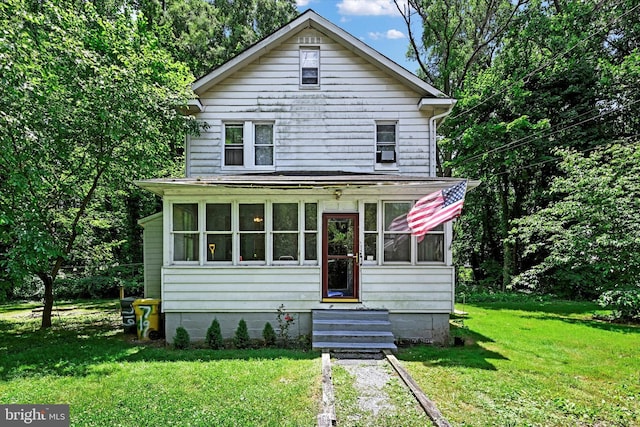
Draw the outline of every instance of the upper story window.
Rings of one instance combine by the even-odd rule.
[[[306,87],[318,87],[320,84],[320,52],[319,48],[305,47],[300,49],[300,85]]]
[[[242,166],[244,163],[244,124],[228,123],[225,126],[224,141],[225,139],[225,166]]]
[[[397,132],[397,122],[378,122],[376,125],[376,164],[392,163],[396,163]]]
[[[274,162],[273,149],[274,149],[273,134],[273,124],[255,124],[254,143],[255,154],[254,158],[256,166],[273,166]]]
[[[273,123],[264,123],[248,121],[244,122],[229,122],[224,124],[224,167],[234,167],[241,166],[250,168],[255,167],[272,167],[274,163],[274,127]]]

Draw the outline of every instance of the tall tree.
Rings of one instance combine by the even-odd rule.
[[[44,284],[43,328],[50,327],[56,276],[84,238],[84,230],[98,222],[100,212],[95,210],[96,196],[123,189],[131,180],[156,175],[170,160],[169,144],[193,126],[193,122],[176,111],[192,96],[189,85],[192,78],[187,69],[174,61],[158,44],[156,37],[123,2],[106,14],[99,13],[91,2],[7,0],[0,5],[0,27],[4,29],[0,39],[0,174],[0,242],[7,246],[7,253],[0,262],[14,279],[36,274]]]
[[[297,15],[295,0],[246,0],[242,1],[224,0],[168,0],[160,2],[159,0],[139,0],[137,6],[150,24],[156,29],[162,44],[177,59],[187,64],[195,76],[200,76],[233,57],[257,41],[273,32]]]
[[[459,236],[454,245],[459,262],[470,262],[480,283],[504,289],[512,285],[512,278],[540,263],[546,255],[529,250],[528,242],[510,233],[518,220],[533,214],[554,202],[559,194],[548,191],[555,177],[560,177],[565,173],[558,165],[556,148],[565,148],[587,153],[595,148],[638,132],[637,93],[634,88],[632,52],[638,47],[637,2],[626,0],[614,3],[575,0],[508,2],[495,19],[465,21],[460,18],[476,10],[488,10],[478,6],[498,5],[496,1],[457,0],[455,9],[452,2],[414,2],[416,12],[412,16],[431,20],[423,24],[425,33],[419,40],[425,43],[413,47],[410,53],[420,53],[426,78],[437,84],[437,77],[450,81],[450,94],[459,99],[455,110],[440,131],[443,136],[439,148],[441,164],[440,173],[474,177],[482,180],[483,185],[469,195],[464,216],[456,227]],[[487,23],[506,22],[506,26],[495,26],[485,39],[465,30],[463,22]],[[473,46],[483,46],[473,40],[492,40],[474,56]],[[451,72],[447,71],[447,63],[453,67]],[[475,59],[470,63],[463,58]]]

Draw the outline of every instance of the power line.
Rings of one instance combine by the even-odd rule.
[[[523,166],[509,171],[505,171],[494,174],[496,176],[502,175],[515,172],[537,166],[548,163],[561,161],[563,157],[554,157],[554,158]],[[630,140],[634,138],[638,138],[640,135],[638,132],[637,134],[617,139],[607,144],[606,146],[610,146],[615,143],[618,143]],[[576,154],[580,154],[599,149],[604,147],[603,145],[599,145],[575,152]]]
[[[537,135],[528,135],[504,145],[467,158],[465,161],[472,161],[488,154],[497,153],[509,149],[514,149],[533,141],[544,137],[548,137],[557,134],[561,132],[608,115],[622,110],[640,102],[640,98],[617,109],[612,109],[580,121],[558,129],[547,129],[546,131],[542,131]],[[594,111],[590,110],[577,117],[578,119],[586,114]],[[545,132],[550,131],[552,132],[545,133]]]
[[[500,91],[490,96],[479,103],[457,114],[448,120],[454,120],[470,112],[483,105],[495,97],[504,93],[515,86],[520,80],[526,79],[552,64],[559,58],[567,54],[576,48],[581,44],[587,41],[604,30],[609,28],[620,20],[625,16],[633,12],[640,7],[640,2],[639,4],[617,17],[615,19],[608,23],[601,29],[576,42],[574,45],[562,52],[557,54],[545,63],[522,77],[521,77]],[[615,7],[620,6],[624,1],[620,1]]]

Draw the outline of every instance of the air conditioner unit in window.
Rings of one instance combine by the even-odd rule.
[[[381,155],[380,159],[381,163],[391,163],[395,162],[395,151],[381,151]]]

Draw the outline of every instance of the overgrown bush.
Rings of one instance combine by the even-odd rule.
[[[598,299],[598,304],[605,308],[609,308],[613,310],[613,314],[614,320],[627,321],[636,321],[640,320],[640,283],[634,288],[629,289],[613,290],[604,292]]]
[[[276,335],[274,330],[272,326],[269,322],[267,322],[263,330],[262,335],[266,345],[271,346],[275,345],[276,339]]]
[[[181,326],[176,329],[176,333],[174,337],[174,341],[173,344],[175,349],[185,349],[189,348],[190,344],[190,337],[188,331],[183,327]]]
[[[247,325],[244,319],[241,319],[239,322],[238,328],[236,329],[235,334],[233,341],[235,346],[241,349],[248,348],[250,345],[250,339],[248,331]]]
[[[205,341],[208,347],[212,349],[218,349],[223,348],[224,344],[222,335],[220,325],[216,317],[211,324],[206,333],[206,337]]]

